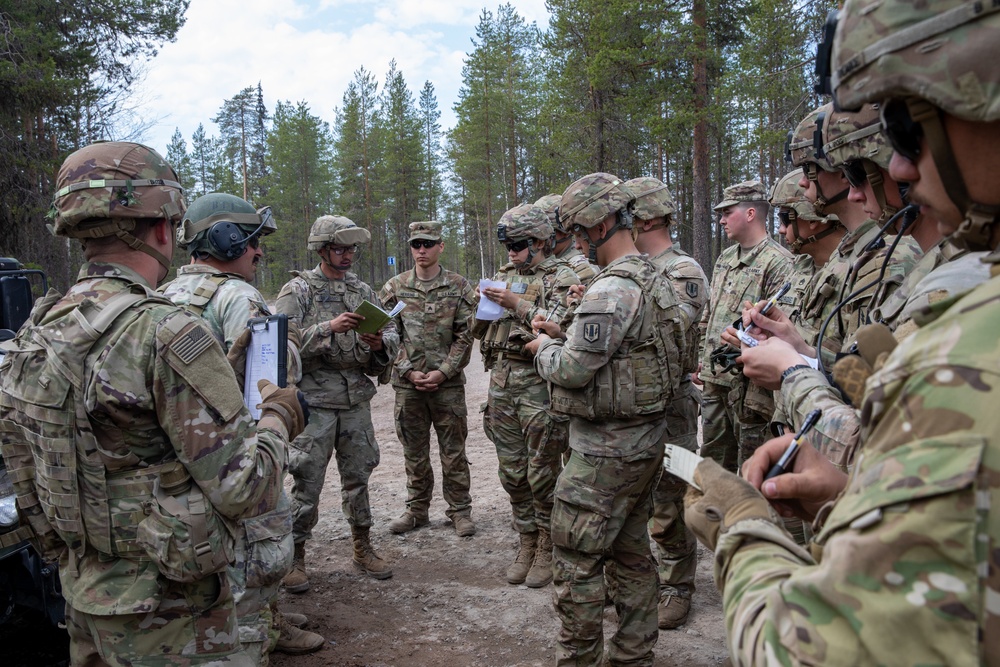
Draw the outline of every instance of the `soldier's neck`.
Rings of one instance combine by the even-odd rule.
[[[441,273],[442,268],[438,262],[433,265],[428,267],[422,267],[419,265],[415,265],[415,274],[418,279],[425,281],[434,279]]]

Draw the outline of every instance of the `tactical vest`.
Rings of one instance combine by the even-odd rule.
[[[642,293],[641,322],[633,322],[622,343],[607,363],[598,369],[586,387],[571,390],[554,384],[551,388],[552,410],[593,420],[610,418],[619,419],[663,413],[678,391],[683,374],[681,368],[685,346],[684,318],[673,288],[653,265],[639,256],[630,256],[626,260],[601,270],[593,284],[610,276],[626,278],[636,283]]]
[[[31,494],[18,487],[19,505],[25,507],[43,557],[54,561],[69,551],[71,569],[88,546],[104,555],[141,562],[153,561],[168,578],[189,582],[225,568],[232,556],[232,537],[183,466],[176,459],[150,466],[125,447],[108,449],[96,435],[85,402],[85,360],[113,323],[129,317],[133,322],[146,308],[171,303],[137,287],[98,303],[87,299],[63,319],[45,326],[36,325],[62,297],[53,291],[37,303],[29,320],[14,341],[4,344],[6,355],[0,367],[5,389],[0,395],[0,435],[6,460],[16,463],[9,472],[19,482],[33,481]],[[163,439],[164,451],[173,453],[165,432],[159,431],[149,437]]]
[[[217,291],[224,283],[233,278],[232,276],[216,274],[205,274],[197,285],[192,291],[192,295],[189,303],[183,306],[186,309],[199,317],[201,317]]]
[[[309,293],[300,327],[304,329],[322,322],[330,321],[342,313],[355,311],[366,298],[354,283],[343,280],[329,280],[324,276],[311,271],[292,271],[291,273],[305,281],[309,288]],[[303,374],[322,368],[336,370],[357,370],[366,368],[372,360],[371,348],[362,342],[357,331],[350,330],[345,332],[332,334],[331,346],[341,352],[337,355],[330,355],[324,358],[314,357],[303,360]]]
[[[524,353],[524,345],[535,337],[529,326],[511,309],[504,309],[502,316],[490,324],[480,343],[480,350],[483,355],[485,368],[490,369],[502,352],[505,357],[530,362],[531,356]],[[547,266],[527,275],[519,274],[510,263],[502,268],[496,279],[510,282],[509,288],[523,300],[536,307],[551,306],[547,301],[552,284],[547,278],[556,274],[561,263],[553,262]]]

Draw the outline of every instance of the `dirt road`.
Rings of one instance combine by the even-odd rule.
[[[533,667],[553,664],[558,621],[552,605],[552,586],[537,590],[505,583],[504,572],[516,552],[517,537],[510,526],[510,504],[498,481],[495,449],[483,433],[479,407],[486,399],[489,375],[484,373],[477,351],[466,373],[470,433],[467,445],[473,480],[473,516],[479,531],[471,538],[458,538],[444,514],[445,504],[440,498],[440,469],[435,461],[436,486],[430,525],[400,537],[389,533],[387,523],[402,512],[406,495],[402,453],[393,422],[393,389],[384,385],[372,403],[373,419],[381,452],[381,463],[371,478],[371,502],[375,525],[371,531],[377,551],[391,562],[395,576],[380,582],[359,573],[352,565],[350,529],[340,509],[339,480],[334,462],[329,467],[319,523],[306,555],[313,587],[303,595],[282,594],[282,607],[309,615],[309,628],[330,640],[322,651],[308,656],[273,655],[271,664],[281,667],[317,667],[324,664],[348,667]],[[710,554],[701,548],[695,602],[687,624],[677,630],[661,631],[655,651],[655,667],[720,665],[725,661],[724,636],[720,599],[711,579]],[[616,625],[616,614],[610,606],[605,613],[605,633],[609,637]]]

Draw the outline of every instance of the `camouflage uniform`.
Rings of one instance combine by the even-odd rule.
[[[543,339],[534,361],[539,374],[552,383],[552,407],[569,415],[570,458],[557,482],[552,520],[556,608],[562,623],[557,649],[557,665],[604,665],[603,609],[606,594],[605,566],[612,563],[616,590],[614,601],[620,624],[607,651],[609,665],[651,666],[657,633],[657,576],[650,550],[647,524],[652,511],[651,490],[661,469],[666,408],[677,395],[685,354],[684,314],[672,287],[644,256],[630,254],[611,260],[588,287],[564,340]],[[566,224],[590,228],[613,216],[613,234],[628,233],[634,196],[615,176],[598,172],[578,180],[565,191],[560,208]]]
[[[282,492],[276,509],[256,517],[241,520],[236,535],[234,560],[227,571],[236,604],[240,641],[256,665],[266,665],[274,624],[270,604],[276,601],[281,580],[291,570],[293,549],[291,505],[282,485]],[[179,267],[177,279],[159,288],[160,292],[174,303],[187,309],[203,319],[207,327],[227,352],[246,328],[248,319],[271,315],[261,294],[240,275],[220,272],[207,264],[194,263]]]
[[[369,528],[372,524],[368,492],[368,479],[379,462],[379,451],[371,419],[370,400],[375,394],[375,385],[366,375],[379,376],[398,352],[399,339],[395,324],[391,322],[383,329],[383,350],[374,351],[361,341],[357,332],[333,333],[328,322],[341,313],[356,310],[364,300],[377,304],[377,294],[353,273],[348,272],[343,280],[329,280],[318,265],[314,269],[292,272],[295,277],[283,286],[277,298],[275,310],[288,316],[290,322],[299,325],[302,338],[303,379],[300,386],[310,405],[310,422],[302,434],[292,442],[289,471],[293,478],[293,537],[296,545],[307,541],[318,520],[318,505],[329,461],[336,454],[341,490],[343,512],[352,528]]]
[[[700,375],[704,385],[702,402],[703,436],[702,455],[714,458],[728,469],[735,469],[767,438],[767,426],[774,409],[771,393],[748,381],[742,374],[713,369],[710,354],[721,342],[721,333],[736,320],[742,317],[744,301],[756,302],[774,294],[791,278],[794,266],[791,254],[766,235],[756,246],[746,250],[736,244],[724,250],[716,263],[711,285],[710,305],[702,319],[702,369]],[[763,201],[767,198],[760,183],[750,182],[725,189],[725,199],[715,209],[723,208],[742,202]]]
[[[402,341],[391,373],[391,382],[395,392],[395,415],[397,435],[403,447],[407,481],[407,510],[415,516],[426,520],[433,492],[434,480],[430,459],[430,430],[432,423],[437,433],[442,472],[442,493],[448,505],[447,515],[453,520],[460,515],[468,516],[471,510],[470,473],[465,441],[468,434],[464,367],[468,364],[472,346],[471,325],[476,303],[475,291],[467,279],[440,266],[439,275],[428,281],[418,279],[413,269],[389,279],[378,295],[387,311],[401,302],[407,305],[397,319]],[[410,370],[443,372],[446,379],[435,392],[418,391],[405,376]],[[440,241],[440,226],[423,230],[429,223],[412,223],[410,238],[431,238]]]
[[[582,284],[588,285],[600,269],[593,264],[578,250],[570,237],[569,243],[561,252],[555,253],[555,257],[567,263],[578,276]],[[564,227],[557,210],[561,200],[561,195],[555,194],[549,194],[540,198],[534,203],[545,212],[550,222],[555,230],[564,234],[571,233]]]

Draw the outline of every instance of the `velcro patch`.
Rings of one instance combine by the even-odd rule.
[[[583,337],[586,342],[593,343],[599,340],[601,336],[601,328],[600,323],[592,322],[586,322],[583,327]]]
[[[184,364],[190,364],[207,349],[212,345],[213,337],[203,327],[193,327],[186,333],[171,344],[170,348]]]
[[[692,281],[686,283],[685,289],[686,293],[689,297],[693,299],[698,297],[699,291],[699,287],[697,283]]]

